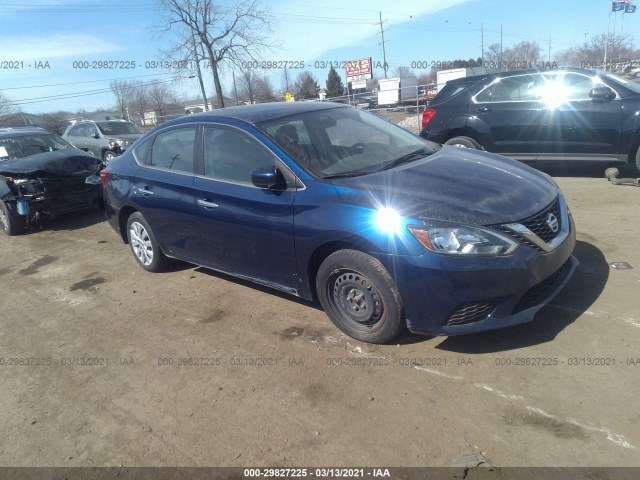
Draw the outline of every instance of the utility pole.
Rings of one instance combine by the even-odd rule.
[[[193,28],[190,23],[191,38],[193,51],[195,58],[197,74],[202,95],[204,103],[205,111],[209,111],[209,107],[203,82],[201,70],[199,62],[199,58],[197,50]],[[190,18],[190,0],[187,0],[187,13]]]
[[[481,23],[481,66],[484,67],[484,36],[483,23]]]
[[[548,55],[548,63],[551,64],[551,34],[549,38]]]
[[[501,71],[502,65],[503,44],[503,28],[501,24],[500,35],[500,47],[499,66],[499,71]]]
[[[381,11],[379,11],[380,26],[382,39],[383,60],[384,78],[387,79],[387,73],[388,67],[386,59],[385,44],[384,36],[383,23],[381,15]]]
[[[236,85],[235,72],[232,70],[233,83],[234,89],[235,98],[236,106],[238,105],[238,97]]]

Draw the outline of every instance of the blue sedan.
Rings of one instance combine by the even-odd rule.
[[[375,343],[391,342],[405,327],[413,332],[432,335],[454,335],[499,328],[527,322],[560,291],[575,270],[575,226],[562,194],[550,177],[515,161],[482,151],[433,144],[371,114],[347,106],[328,103],[302,102],[242,106],[187,116],[163,124],[150,131],[101,172],[107,219],[129,246],[138,264],[147,271],[160,272],[171,257],[243,278],[307,299],[317,299],[333,323],[342,331],[359,340]]]

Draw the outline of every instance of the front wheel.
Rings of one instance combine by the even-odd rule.
[[[134,212],[128,219],[127,224],[127,236],[130,247],[135,259],[141,267],[150,272],[156,273],[164,270],[167,262],[167,258],[163,253],[160,248],[156,238],[142,214],[138,212]]]
[[[450,139],[445,142],[445,145],[481,150],[482,148],[480,144],[472,138],[464,136],[455,137]]]
[[[316,279],[316,286],[319,300],[324,310],[331,320],[338,328],[351,337],[368,343],[386,343],[395,338],[406,324],[401,299],[394,281],[381,263],[370,255],[354,250],[339,250],[328,256],[320,266]]]
[[[0,201],[0,225],[5,233],[10,236],[18,235],[23,233],[26,225],[26,220],[24,216],[18,215],[13,215],[10,211],[6,204],[2,201]]]

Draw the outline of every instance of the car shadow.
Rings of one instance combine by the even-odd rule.
[[[280,298],[295,302],[302,305],[313,308],[317,310],[323,311],[319,303],[313,302],[279,290],[263,285],[257,283],[203,267],[197,267],[194,271],[214,277],[245,287],[265,293]]]
[[[574,253],[580,264],[570,281],[552,302],[538,313],[534,321],[521,325],[498,330],[460,336],[449,337],[438,345],[437,349],[466,354],[476,354],[500,352],[550,342],[563,330],[578,319],[596,300],[601,295],[609,276],[609,266],[601,250],[589,243],[578,240]]]
[[[36,224],[31,226],[24,231],[24,235],[34,234],[44,230],[59,231],[63,231],[74,230],[88,227],[106,221],[104,213],[96,208],[92,209],[82,210],[66,214],[50,219],[42,219]]]
[[[570,177],[593,178],[601,178],[606,181],[606,178],[604,173],[607,168],[614,167],[618,169],[620,173],[620,178],[638,178],[640,174],[635,166],[629,165],[588,161],[531,161],[525,163],[533,168],[548,174],[553,177]]]

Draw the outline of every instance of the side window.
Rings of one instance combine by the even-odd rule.
[[[503,78],[493,83],[488,87],[476,96],[476,102],[481,103],[513,102],[518,101],[534,101],[539,100],[539,88],[542,82],[541,75],[519,75],[517,76]]]
[[[189,127],[187,128],[178,128],[158,134],[154,139],[150,154],[146,156],[146,165],[170,170],[193,173],[194,151],[196,132],[196,127]]]
[[[72,127],[69,132],[69,136],[82,136],[82,133],[83,125],[77,125],[73,127]]]
[[[219,127],[207,127],[204,131],[204,174],[208,177],[225,181],[240,183],[251,184],[250,173],[252,169],[274,164],[274,158],[266,149],[253,140],[237,131]]]
[[[149,155],[154,138],[152,137],[148,137],[136,147],[133,151],[134,154],[139,163],[141,163],[149,165],[150,163],[150,155]]]
[[[563,76],[563,83],[566,89],[566,96],[567,100],[590,100],[590,91],[595,87],[591,78],[583,75],[569,73]]]

